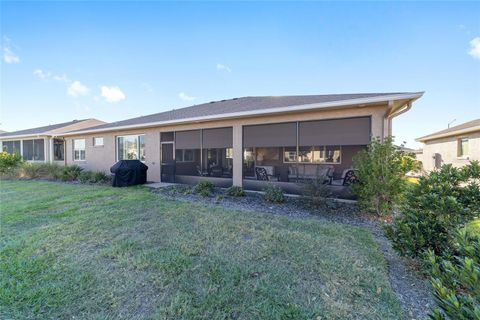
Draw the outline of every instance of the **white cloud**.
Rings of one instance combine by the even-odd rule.
[[[61,75],[54,75],[53,78],[54,80],[66,83],[69,83],[70,81],[66,75],[67,74],[63,74]]]
[[[34,70],[33,74],[39,78],[39,79],[44,80],[45,80],[50,77],[51,73],[49,72],[44,72],[44,71],[40,69],[35,69],[37,70]]]
[[[14,53],[9,47],[4,47],[3,50],[3,57],[5,62],[9,64],[19,63],[20,61],[20,60],[19,56]]]
[[[196,99],[196,97],[189,96],[183,92],[180,92],[182,93],[178,93],[180,94],[178,95],[181,100],[188,101],[192,101]]]
[[[115,103],[126,99],[126,97],[119,87],[114,86],[110,87],[106,86],[102,86],[101,89],[101,95],[107,102],[111,103]]]
[[[67,91],[67,95],[74,97],[83,96],[87,95],[89,93],[89,89],[85,86],[79,81],[74,81],[68,86]]]
[[[470,55],[475,58],[480,59],[480,37],[476,37],[470,41],[470,45],[471,47],[468,53]]]
[[[223,64],[217,63],[216,68],[218,69],[216,70],[231,72],[231,69],[227,66]]]

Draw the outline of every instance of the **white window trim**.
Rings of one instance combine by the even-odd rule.
[[[93,137],[92,139],[92,143],[94,147],[104,147],[104,137],[102,136],[96,136],[98,137]],[[96,139],[102,139],[102,144],[96,144]]]
[[[125,137],[133,136],[139,139],[140,136],[144,136],[145,138],[145,134],[131,134],[127,135],[123,135],[115,136],[116,155],[116,160],[118,163],[119,159],[119,153],[118,138]],[[135,160],[138,160],[145,164],[146,161],[146,157],[147,159],[146,151],[145,153],[145,160],[137,159]],[[140,143],[138,140],[138,153],[140,154]],[[146,140],[145,142],[145,150],[146,148]],[[127,159],[122,159],[125,160]]]
[[[457,159],[460,160],[469,160],[470,156],[470,139],[467,137],[461,137],[457,139]],[[469,153],[464,155],[460,154],[462,150],[462,140],[466,140],[468,145]]]
[[[74,162],[85,162],[86,160],[86,139],[72,139],[72,157]],[[84,146],[85,146],[83,150],[85,155],[85,158],[83,159],[75,159],[75,141],[78,140],[83,140],[84,142]],[[81,151],[83,149],[77,149]],[[79,154],[80,156],[80,153]]]

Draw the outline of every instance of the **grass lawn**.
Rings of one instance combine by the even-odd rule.
[[[398,319],[402,317],[401,307],[390,287],[385,262],[372,235],[365,229],[322,222],[313,219],[305,220],[207,207],[200,205],[163,200],[143,187],[121,188],[41,182],[2,181],[0,188],[1,203],[0,270],[0,318],[11,319],[35,318],[120,319],[350,319]]]

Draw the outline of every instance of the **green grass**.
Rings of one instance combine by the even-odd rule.
[[[314,219],[305,220],[207,207],[194,204],[163,200],[143,187],[123,188],[28,181],[2,181],[0,188],[1,203],[0,270],[0,318],[31,319],[65,318],[90,319],[336,319],[398,319],[402,317],[401,306],[390,288],[385,262],[371,234],[365,229],[322,222]]]

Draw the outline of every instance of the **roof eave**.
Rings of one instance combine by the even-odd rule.
[[[463,134],[480,131],[480,126],[476,126],[468,128],[467,128],[454,131],[441,134],[434,134],[425,136],[415,139],[415,141],[419,142],[423,142],[440,139]]]
[[[352,106],[363,107],[362,105],[389,101],[394,100],[402,100],[409,99],[409,101],[413,101],[421,97],[424,92],[417,92],[415,93],[397,94],[380,96],[365,98],[352,99],[312,104],[298,105],[249,111],[229,113],[210,116],[206,116],[189,118],[167,121],[160,121],[112,127],[96,129],[90,129],[64,133],[62,136],[72,136],[91,133],[104,132],[120,130],[138,129],[151,127],[190,123],[218,120],[222,120],[234,118],[257,116],[269,114],[294,112],[297,111],[305,111],[323,108],[342,108],[340,107],[351,108]]]

